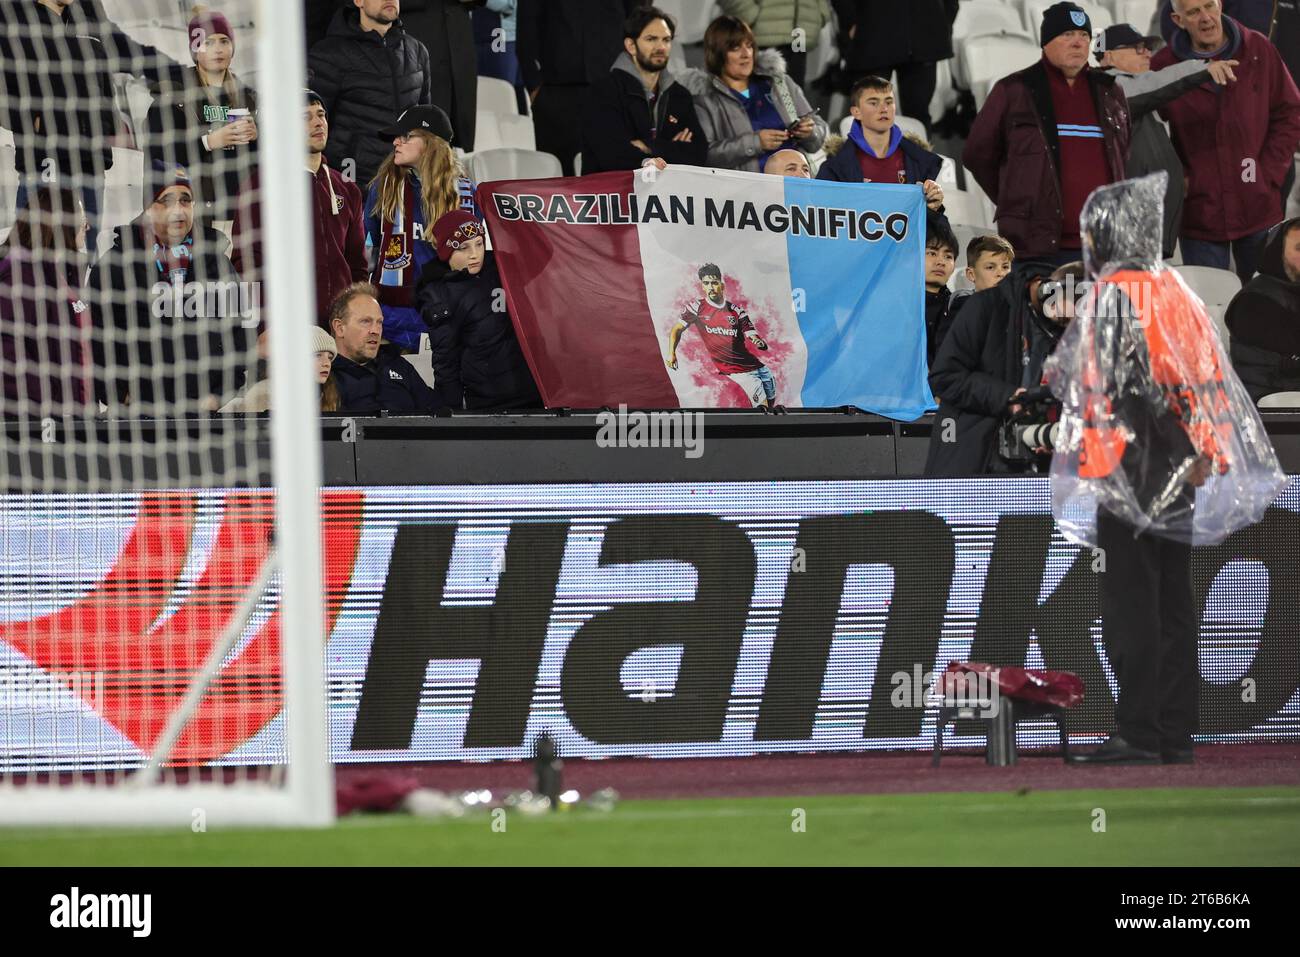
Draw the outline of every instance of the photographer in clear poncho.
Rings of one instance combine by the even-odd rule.
[[[1177,273],[1160,261],[1165,172],[1094,190],[1080,216],[1087,276],[1095,285],[1045,367],[1045,380],[1062,402],[1061,431],[1052,466],[1052,506],[1059,526],[1069,540],[1101,549],[1105,562],[1099,585],[1105,645],[1119,685],[1115,730],[1101,747],[1077,760],[1101,764],[1192,763],[1198,706],[1198,620],[1191,580],[1191,545],[1216,543],[1260,519],[1285,482],[1256,409],[1230,367],[1206,310]]]

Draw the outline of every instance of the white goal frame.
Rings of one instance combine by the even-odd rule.
[[[289,764],[276,782],[256,781],[178,783],[127,778],[119,784],[72,783],[0,785],[0,825],[192,827],[201,810],[206,829],[234,826],[324,827],[335,820],[334,776],[329,754],[325,693],[320,494],[321,481],[319,400],[309,364],[299,359],[310,354],[308,317],[316,315],[308,182],[304,172],[303,99],[306,71],[303,44],[284,40],[305,35],[301,5],[295,0],[257,0],[258,87],[269,94],[259,100],[260,171],[266,274],[276,279],[266,284],[270,342],[272,476],[276,493],[275,546],[267,560],[279,576],[284,725]],[[202,698],[203,677],[178,711]],[[273,569],[264,568],[253,589],[265,589]],[[245,595],[246,612],[261,594]],[[156,778],[152,764],[136,774]]]

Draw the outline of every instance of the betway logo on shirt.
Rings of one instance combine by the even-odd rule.
[[[151,932],[151,894],[81,894],[78,887],[73,886],[69,894],[56,894],[51,899],[50,925],[55,928],[129,928],[136,938],[148,937]]]
[[[734,327],[727,328],[711,326],[702,326],[703,330],[707,333],[715,335],[719,335],[729,337],[736,337],[738,333]]]

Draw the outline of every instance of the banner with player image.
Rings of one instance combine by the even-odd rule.
[[[665,171],[616,172],[577,178],[491,182],[479,188],[512,319],[548,407],[722,408],[774,405],[819,408],[850,405],[902,420],[914,419],[935,406],[927,381],[923,275],[925,235],[925,202],[919,186],[836,183],[688,167],[671,167]]]

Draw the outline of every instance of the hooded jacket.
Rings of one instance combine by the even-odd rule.
[[[818,171],[816,178],[823,180],[862,183],[864,178],[857,154],[869,150],[859,121],[855,120],[844,144],[824,162]],[[894,126],[895,147],[903,153],[905,182],[910,184],[921,183],[938,178],[942,165],[942,160],[937,154],[925,149],[901,133],[900,127]]]
[[[732,91],[720,78],[700,69],[689,69],[679,78],[693,96],[696,110],[709,145],[707,161],[710,166],[761,173],[761,159],[764,154],[758,134],[753,128],[747,112]],[[801,117],[811,113],[812,108],[799,85],[787,77],[785,59],[778,51],[769,49],[758,52],[753,77],[767,79],[771,88],[770,99],[786,128],[795,125]],[[812,115],[814,129],[807,138],[792,142],[807,154],[814,154],[821,150],[828,133],[827,122],[819,115]]]
[[[349,284],[367,281],[369,277],[363,216],[363,199],[357,186],[323,162],[315,174],[306,173],[311,179],[311,196],[314,242],[314,264],[316,295],[316,321],[324,329],[331,301]],[[263,253],[259,173],[255,171],[242,189],[233,228],[232,265],[246,282],[261,280]]]
[[[453,271],[447,263],[437,259],[423,271],[415,296],[429,332],[436,387],[441,401],[452,408],[484,411],[544,407],[507,312],[496,307],[502,301],[500,276],[492,252],[487,252],[481,272],[474,276],[465,271]]]
[[[174,417],[215,411],[244,384],[246,370],[255,365],[255,333],[239,310],[227,308],[220,298],[208,299],[212,292],[234,288],[238,296],[238,276],[223,251],[227,241],[219,231],[196,220],[192,233],[192,257],[178,311],[173,286],[161,293],[157,286],[168,283],[157,267],[151,221],[147,213],[114,231],[112,247],[91,268],[86,285],[93,325],[92,349],[100,383],[100,399],[112,406],[129,398],[132,409],[145,416]],[[193,305],[202,310],[200,315],[187,315]],[[190,289],[201,290],[202,296],[191,296]]]
[[[1018,257],[1050,257],[1058,254],[1064,225],[1058,129],[1045,61],[1041,61],[997,81],[976,117],[963,152],[963,163],[996,206],[998,233],[1012,243]],[[1111,182],[1124,179],[1130,140],[1129,108],[1124,94],[1114,77],[1090,68],[1081,75],[1090,86],[1102,134]]]
[[[758,47],[778,47],[791,45],[794,30],[802,30],[809,52],[817,46],[822,28],[832,20],[832,11],[828,0],[718,0],[723,14],[737,18],[748,24],[754,32]]]
[[[951,323],[930,369],[930,386],[941,404],[935,417],[925,470],[926,476],[959,477],[1006,470],[996,457],[998,427],[1006,416],[1008,402],[1026,375],[1022,361],[1026,353],[1024,341],[1034,323],[1045,336],[1060,334],[1032,309],[1028,288],[1032,279],[1050,276],[1051,266],[1033,262],[1017,262],[1010,274],[995,287],[970,295]],[[944,441],[945,424],[954,419],[956,441]]]
[[[1209,81],[1164,106],[1161,112],[1170,125],[1173,140],[1189,178],[1182,232],[1189,239],[1226,242],[1266,230],[1282,216],[1280,189],[1292,164],[1295,150],[1300,140],[1300,93],[1275,48],[1266,37],[1225,16],[1222,21],[1230,43],[1224,58],[1238,60],[1237,80],[1222,87]],[[1187,32],[1180,30],[1152,60],[1153,71],[1178,62],[1195,59]]]
[[[1062,404],[1060,439],[1052,463],[1053,512],[1068,539],[1095,545],[1095,513],[1104,510],[1135,530],[1186,543],[1217,543],[1237,529],[1259,521],[1285,481],[1256,409],[1224,357],[1211,318],[1176,270],[1164,267],[1160,257],[1159,200],[1164,191],[1161,174],[1099,188],[1089,198],[1080,218],[1085,237],[1084,264],[1092,287],[1046,367],[1046,381]]]
[[[325,38],[313,47],[308,56],[309,87],[319,94],[330,120],[331,130],[326,155],[332,167],[343,170],[345,161],[355,161],[356,182],[369,184],[392,147],[376,134],[408,107],[432,102],[430,55],[425,46],[405,31],[400,20],[392,24],[386,34],[361,29],[359,9],[351,6],[338,10]]]
[[[1273,392],[1300,391],[1300,282],[1291,281],[1283,266],[1283,252],[1287,233],[1295,226],[1300,226],[1300,217],[1284,221],[1271,233],[1260,256],[1258,274],[1234,296],[1227,309],[1226,322],[1230,331],[1230,354],[1233,366],[1254,402]]]
[[[593,85],[583,124],[583,173],[638,169],[649,157],[660,157],[670,164],[703,166],[708,160],[708,142],[696,112],[691,94],[666,69],[661,72],[653,105],[631,55],[624,52],[616,60],[608,75]],[[691,142],[675,142],[674,138],[686,129],[692,132]],[[638,138],[650,148],[648,155],[631,144]]]
[[[1163,170],[1169,174],[1164,206],[1163,250],[1166,257],[1172,256],[1181,227],[1185,192],[1183,165],[1157,112],[1160,108],[1210,79],[1207,66],[1202,61],[1187,61],[1139,74],[1124,73],[1115,68],[1106,69],[1106,74],[1113,76],[1128,100],[1131,122],[1131,136],[1126,175],[1132,178]]]

